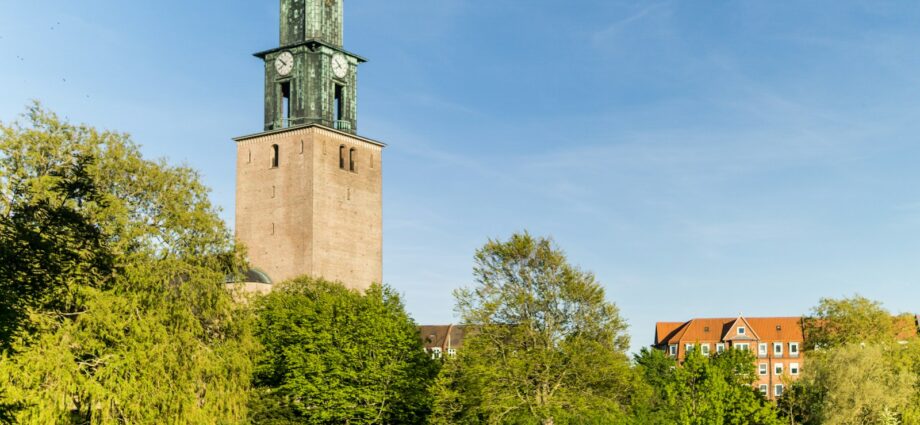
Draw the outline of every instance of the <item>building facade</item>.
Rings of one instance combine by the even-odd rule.
[[[432,359],[451,358],[455,357],[463,346],[463,341],[467,331],[467,327],[462,325],[423,325],[418,327],[420,337],[422,341],[425,351],[430,355]]]
[[[660,322],[656,324],[655,342],[654,347],[664,351],[670,356],[680,361],[692,350],[698,350],[705,356],[715,355],[730,349],[738,349],[752,351],[755,356],[755,366],[758,379],[754,386],[770,399],[775,399],[781,396],[790,383],[798,379],[805,365],[803,321],[800,317],[750,318],[738,317],[732,318],[694,319],[687,322]]]
[[[341,282],[350,288],[363,289],[382,280],[382,143],[357,135],[357,70],[364,59],[343,49],[343,0],[281,0],[280,46],[254,55],[265,62],[264,128],[261,133],[235,138],[237,148],[236,237],[246,247],[250,265],[267,277],[265,283],[280,282],[303,274]]]

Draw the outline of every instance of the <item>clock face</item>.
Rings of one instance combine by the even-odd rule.
[[[349,66],[348,62],[345,56],[337,52],[332,58],[332,66],[333,74],[338,78],[344,78],[348,74]]]
[[[278,73],[283,76],[289,75],[293,69],[294,65],[294,59],[293,55],[289,52],[283,52],[276,58],[275,63],[275,68]]]

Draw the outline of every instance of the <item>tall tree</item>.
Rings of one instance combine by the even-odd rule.
[[[443,423],[593,423],[608,423],[622,419],[630,403],[632,375],[625,352],[627,347],[626,324],[615,305],[606,301],[604,291],[593,275],[569,264],[564,254],[547,239],[534,237],[526,233],[512,236],[508,241],[491,241],[476,253],[474,270],[477,286],[456,292],[457,308],[465,322],[475,330],[465,341],[456,363],[444,369],[455,382],[442,382],[439,388],[451,390],[438,394],[435,419]]]
[[[282,284],[269,295],[256,301],[257,322],[256,333],[264,348],[257,361],[252,402],[254,423],[365,424],[423,424],[430,408],[428,388],[437,374],[437,365],[424,352],[416,325],[406,313],[398,295],[390,288],[374,285],[364,294],[348,289],[339,284],[303,277]]]
[[[896,336],[893,318],[890,312],[884,309],[880,303],[857,295],[851,298],[837,299],[826,298],[819,301],[819,305],[812,309],[812,317],[805,319],[806,349],[812,349],[819,347],[829,348],[849,344],[866,344],[894,342]]]
[[[250,345],[246,314],[239,309],[223,286],[224,278],[239,260],[231,236],[207,198],[208,192],[192,169],[144,159],[128,136],[70,124],[36,105],[29,109],[22,124],[0,125],[0,375],[0,387],[5,390],[3,405],[20,407],[14,413],[18,423],[234,423],[245,419]]]

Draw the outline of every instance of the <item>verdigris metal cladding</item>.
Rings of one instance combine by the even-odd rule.
[[[265,61],[265,131],[310,124],[317,124],[355,134],[357,129],[357,69],[359,64],[365,62],[364,58],[342,49],[343,29],[343,0],[281,0],[281,16],[280,47],[255,54]],[[275,65],[276,59],[288,51],[294,58],[293,70],[288,75],[281,75]],[[347,62],[347,73],[339,78],[333,73],[332,57],[341,54]],[[336,108],[336,85],[341,88],[341,107]],[[288,86],[289,110],[285,111],[285,90]]]

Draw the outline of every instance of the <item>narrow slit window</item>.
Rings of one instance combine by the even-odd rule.
[[[334,96],[333,115],[333,119],[335,122],[336,129],[340,126],[339,122],[343,120],[344,114],[344,87],[339,84],[334,84]]]
[[[279,167],[279,147],[277,144],[272,146],[271,168],[275,168]]]
[[[353,172],[356,171],[356,165],[355,161],[356,153],[356,149],[352,148],[349,152],[349,170]]]
[[[339,165],[340,169],[344,170],[345,168],[345,153],[346,147],[343,145],[341,145],[339,151],[340,156],[339,157]]]
[[[284,82],[280,84],[281,100],[281,114],[282,118],[281,127],[286,128],[290,126],[291,112],[291,86],[290,82]]]

